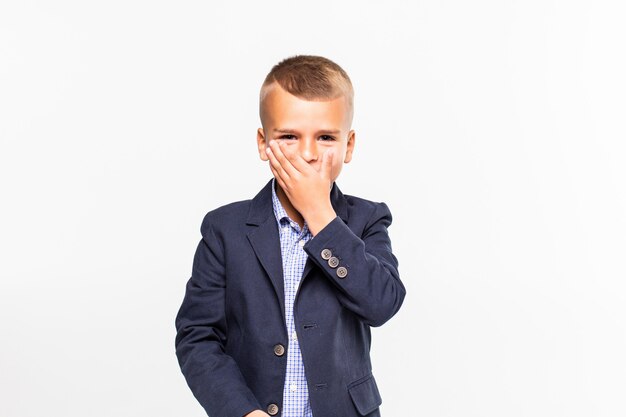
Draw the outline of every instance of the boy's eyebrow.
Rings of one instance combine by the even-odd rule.
[[[318,131],[315,133],[322,134],[339,134],[341,131],[337,129],[323,129]],[[273,130],[274,132],[290,134],[294,134],[298,133],[298,131],[293,129],[282,129],[274,128]]]

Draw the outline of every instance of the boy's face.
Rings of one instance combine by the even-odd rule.
[[[341,171],[343,164],[351,161],[355,140],[355,131],[350,129],[350,115],[346,100],[343,96],[329,101],[309,101],[301,99],[287,92],[275,82],[265,97],[263,105],[262,120],[263,128],[259,128],[257,132],[257,141],[258,149],[261,160],[268,161],[268,157],[265,150],[271,139],[285,143],[284,152],[298,154],[319,172],[323,153],[329,150],[333,150],[333,158],[331,170],[331,180],[335,181]]]

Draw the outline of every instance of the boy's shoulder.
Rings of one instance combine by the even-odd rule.
[[[214,228],[228,224],[245,223],[245,219],[247,218],[253,198],[229,203],[210,210],[205,215],[202,222],[201,229],[203,236],[209,227]]]
[[[375,201],[352,195],[347,194],[343,194],[343,196],[346,200],[348,205],[359,209],[363,209],[368,210],[366,209],[374,210],[382,204],[384,205],[385,203]]]

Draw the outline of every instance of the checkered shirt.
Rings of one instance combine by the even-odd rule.
[[[278,198],[275,189],[276,180],[272,178],[272,194],[273,210],[278,224],[280,240],[283,270],[285,301],[285,313],[287,333],[289,337],[289,343],[287,351],[287,363],[283,394],[282,417],[312,417],[312,413],[309,399],[307,382],[303,363],[294,323],[293,308],[297,291],[308,255],[303,249],[304,244],[313,237],[306,223],[302,230],[297,223],[289,218]]]

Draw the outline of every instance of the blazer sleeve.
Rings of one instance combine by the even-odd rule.
[[[211,417],[241,417],[256,409],[261,409],[260,405],[246,383],[234,359],[225,353],[225,346],[227,335],[225,312],[225,293],[226,283],[223,248],[216,237],[207,214],[201,228],[203,236],[197,247],[193,262],[192,275],[187,284],[184,299],[175,320],[177,333],[175,339],[176,354],[183,374],[193,394]]]
[[[399,309],[403,302],[406,291],[400,279],[398,271],[398,262],[392,251],[391,244],[387,230],[392,221],[391,213],[386,203],[374,203],[376,206],[366,224],[362,237],[357,236],[338,215],[303,247],[311,259],[318,265],[337,288],[337,296],[341,304],[359,317],[365,323],[374,327],[380,326],[390,319]],[[340,262],[327,259],[329,255]]]

